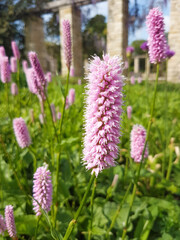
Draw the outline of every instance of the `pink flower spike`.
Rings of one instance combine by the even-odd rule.
[[[15,73],[16,71],[17,73],[17,59],[15,57],[11,57],[10,60],[11,72]]]
[[[151,9],[146,19],[147,28],[149,37],[148,38],[148,42],[149,52],[150,62],[155,64],[161,62],[166,59],[166,54],[167,44],[165,36],[164,23],[163,13],[161,12],[159,8],[154,8],[152,9]]]
[[[16,138],[17,141],[20,147],[23,148],[28,147],[31,143],[31,141],[29,133],[25,122],[23,118],[19,117],[21,118],[15,118],[13,121],[13,127]]]
[[[87,78],[88,82],[87,89],[87,93],[85,117],[85,131],[83,157],[83,161],[87,169],[91,169],[93,174],[94,172],[97,177],[102,170],[110,167],[115,166],[115,160],[118,156],[118,152],[119,150],[117,145],[120,141],[119,142],[119,138],[121,134],[120,129],[121,129],[120,125],[122,112],[123,96],[122,90],[124,83],[124,78],[122,74],[123,65],[119,57],[115,56],[111,58],[109,55],[103,55],[103,60],[96,56],[94,58],[90,63],[89,68],[89,73]]]
[[[138,79],[138,80],[139,85],[142,81],[142,77],[139,76]]]
[[[136,162],[141,162],[142,158],[142,155],[145,143],[146,137],[146,131],[144,127],[140,125],[136,124],[137,125],[134,125],[132,130],[131,133],[131,156],[134,160]],[[148,156],[148,148],[146,147],[145,151],[144,158],[147,158]]]
[[[44,118],[43,114],[39,114],[39,119],[41,124],[44,124]]]
[[[4,233],[6,230],[6,226],[5,221],[2,215],[0,215],[0,234],[3,235],[4,235]]]
[[[132,85],[136,84],[135,83],[135,79],[134,75],[132,75],[130,80]]]
[[[75,99],[75,89],[71,88],[69,91],[68,97],[68,101],[69,105],[72,105],[74,103]]]
[[[63,45],[63,50],[66,64],[68,69],[70,70],[71,63],[72,59],[71,46],[71,29],[70,22],[67,20],[63,20],[62,23],[62,30],[63,42],[62,47]]]
[[[131,105],[130,107],[129,105],[127,108],[127,113],[128,119],[131,119],[132,109]]]
[[[37,78],[38,84],[39,86],[40,84],[43,88],[46,84],[45,74],[44,76],[44,74],[41,66],[36,53],[31,51],[31,52],[28,53],[28,56],[32,67]]]
[[[74,68],[71,66],[70,71],[70,76],[73,77],[75,76]]]
[[[41,208],[44,210],[47,212],[51,210],[50,209],[52,201],[52,189],[51,172],[47,169],[48,167],[47,163],[46,165],[45,163],[43,167],[39,167],[34,174],[33,187],[33,198],[36,200],[33,200],[33,204],[34,208],[33,209],[38,217],[40,214],[41,216]],[[40,205],[41,207],[40,209]]]
[[[47,81],[48,82],[52,82],[52,77],[51,72],[47,72],[45,76],[45,77]]]
[[[78,79],[78,85],[81,85],[82,83],[81,79]]]
[[[57,119],[60,120],[61,118],[61,113],[59,111],[57,114]]]
[[[11,85],[11,94],[14,96],[18,95],[18,89],[17,84],[13,82]]]
[[[24,73],[26,73],[26,71],[28,68],[28,62],[25,60],[23,60],[22,63]]]
[[[0,63],[1,67],[1,80],[3,83],[7,83],[10,82],[11,79],[10,68],[8,57],[4,56],[6,57],[2,57],[1,60],[1,65]]]
[[[17,239],[17,235],[15,223],[13,210],[13,206],[11,205],[7,205],[5,208],[5,220],[7,229],[10,237],[14,239]]]
[[[12,41],[11,44],[12,49],[14,57],[17,59],[20,59],[20,53],[17,45],[15,41]]]
[[[53,122],[56,122],[56,115],[55,106],[56,105],[52,104],[50,105],[53,118]]]

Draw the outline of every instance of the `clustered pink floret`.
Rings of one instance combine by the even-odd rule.
[[[92,169],[93,174],[95,171],[96,176],[104,169],[115,165],[115,160],[118,155],[118,148],[119,138],[121,134],[120,131],[120,125],[121,115],[123,111],[122,108],[123,101],[122,99],[123,95],[122,90],[124,83],[124,78],[122,72],[123,67],[121,61],[119,57],[115,56],[111,58],[109,55],[104,55],[102,60],[96,56],[94,58],[91,62],[89,68],[89,74],[87,78],[88,82],[87,89],[88,87],[86,103],[87,105],[85,115],[85,136],[84,140],[83,161],[87,169]]]
[[[43,167],[39,167],[34,174],[33,187],[33,198],[36,200],[33,200],[33,204],[34,208],[33,209],[38,217],[38,215],[41,215],[41,208],[42,208],[44,210],[47,212],[51,210],[50,209],[52,201],[52,189],[51,172],[47,169],[48,167],[47,163],[46,165],[45,163]],[[40,205],[42,207],[40,208]]]
[[[5,220],[7,229],[10,237],[14,239],[16,239],[17,235],[15,223],[13,210],[13,206],[11,205],[7,205],[5,208]]]
[[[7,83],[10,82],[11,78],[11,75],[9,62],[8,57],[4,56],[0,58],[2,59],[0,61],[1,75],[1,80],[3,83]]]
[[[13,127],[16,138],[17,141],[20,147],[23,148],[28,147],[31,143],[31,139],[25,122],[23,118],[19,117],[21,118],[15,118],[13,121]]]
[[[19,49],[15,41],[12,41],[11,44],[12,49],[14,57],[17,59],[20,59],[20,54]]]
[[[134,125],[132,130],[131,133],[131,156],[134,160],[136,162],[141,162],[142,158],[143,150],[145,145],[146,135],[146,131],[144,127],[140,125],[136,124],[137,125]],[[145,158],[149,157],[148,156],[148,149],[146,145],[146,147],[144,157]]]
[[[164,32],[164,20],[162,12],[158,9],[160,8],[154,8],[152,9],[151,9],[147,17],[146,18],[147,27],[149,36],[148,38],[148,42],[149,52],[150,62],[155,64],[161,62],[165,59],[166,59],[166,54],[167,44]]]

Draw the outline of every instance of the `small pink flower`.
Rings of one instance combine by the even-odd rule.
[[[16,138],[17,141],[20,147],[23,148],[28,147],[31,143],[31,141],[29,133],[25,122],[23,118],[19,117],[21,118],[15,118],[13,121],[13,127]]]
[[[142,159],[143,150],[145,145],[146,137],[146,131],[144,127],[136,124],[137,125],[134,125],[132,130],[131,133],[131,156],[134,160],[136,162],[140,162]],[[145,151],[144,158],[147,158],[148,156],[148,148],[146,147]]]
[[[13,210],[13,206],[11,205],[7,205],[5,208],[5,219],[6,225],[9,235],[11,238],[16,239],[17,237],[17,235],[15,223]]]
[[[44,124],[44,118],[43,114],[39,114],[39,119],[41,124]]]
[[[52,189],[51,172],[47,169],[48,167],[47,163],[46,165],[45,163],[43,167],[39,167],[34,174],[33,187],[33,198],[36,200],[33,200],[33,204],[34,208],[33,209],[38,217],[40,214],[41,216],[41,208],[44,210],[47,212],[51,210],[50,209],[52,201]],[[40,209],[40,205],[41,207]]]
[[[15,41],[12,41],[11,44],[12,49],[14,57],[17,59],[20,59],[20,53],[17,45]]]
[[[129,105],[127,108],[127,113],[128,119],[131,119],[132,109],[131,105],[130,107]]]
[[[3,57],[7,56],[6,55],[5,50],[3,46],[0,46],[0,58]]]
[[[11,85],[11,94],[14,96],[18,95],[18,89],[17,84],[13,82]]]

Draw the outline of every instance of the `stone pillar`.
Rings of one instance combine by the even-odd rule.
[[[25,19],[25,42],[26,54],[30,51],[34,51],[38,54],[38,58],[44,71],[46,71],[47,66],[46,61],[46,49],[44,36],[44,32],[43,19],[39,16],[31,14],[30,16]]]
[[[128,0],[108,0],[108,13],[107,34],[107,51],[111,56],[115,55],[119,55],[123,57],[125,60],[125,51],[128,44]]]
[[[175,51],[175,55],[168,61],[168,81],[175,82],[180,82],[180,1],[178,0],[171,0],[170,3],[171,7],[170,8],[170,28],[169,32],[168,37],[170,48],[171,50]]]
[[[134,73],[139,73],[139,57],[136,56],[134,59]]]
[[[74,7],[75,6],[64,6],[66,7],[62,7],[59,9],[60,23],[60,34],[62,37],[62,25],[61,23],[63,19],[66,19],[70,21],[71,27],[72,47],[72,66],[74,69],[74,76],[82,76],[83,74],[83,63],[82,44],[81,24],[81,13],[79,9]],[[62,75],[66,75],[67,73],[67,68],[64,59],[64,55],[63,50],[61,45],[62,52],[61,50],[61,60],[62,72],[61,70]]]

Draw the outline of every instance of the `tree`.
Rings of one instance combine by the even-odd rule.
[[[98,54],[96,55],[100,55],[103,52],[101,51],[105,51],[106,41],[107,29],[107,25],[105,21],[105,17],[102,15],[97,15],[91,19],[86,23],[85,28],[82,34],[83,34],[83,45],[84,57],[87,58],[91,55]]]

